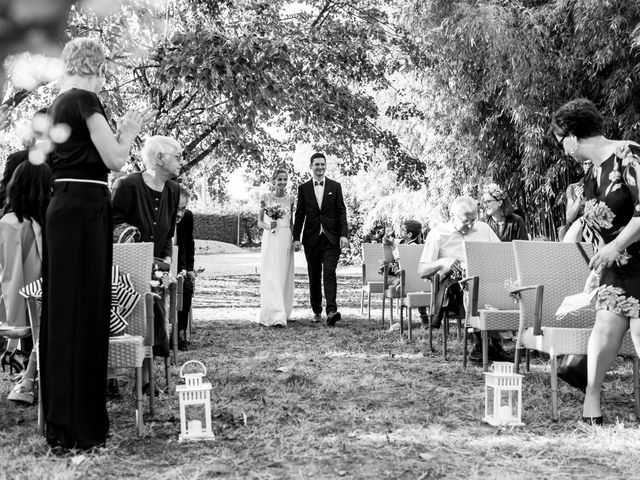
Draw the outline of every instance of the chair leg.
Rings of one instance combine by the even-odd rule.
[[[385,319],[385,311],[386,297],[383,293],[382,304],[382,316],[381,325],[384,329]]]
[[[408,311],[408,341],[412,341],[412,309],[411,307],[407,307]]]
[[[42,399],[42,395],[40,379],[40,374],[38,370],[37,374],[38,378],[37,382],[38,384],[38,418],[37,423],[38,421],[38,433],[44,437],[45,432],[44,421],[44,409]]]
[[[488,370],[489,357],[488,355],[489,351],[488,330],[481,330],[482,348],[483,368],[483,372],[487,372]]]
[[[368,318],[369,322],[371,319],[371,293],[369,290],[367,300]]]
[[[403,307],[402,303],[400,299],[398,301],[400,310],[399,315],[400,331],[400,335],[401,339],[403,335],[403,322],[404,318],[403,314],[404,310],[404,305]]]
[[[558,386],[557,369],[557,365],[556,356],[550,356],[550,370],[551,382],[552,404],[552,420],[557,422],[559,420],[558,407]]]
[[[143,417],[143,405],[142,382],[142,373],[143,367],[137,367],[135,370],[136,394],[136,419],[138,437],[143,435],[144,420]]]
[[[442,325],[443,347],[443,355],[445,362],[447,359],[447,344],[448,336],[449,324],[449,320],[446,316],[443,319]]]
[[[361,291],[361,307],[360,314],[363,315],[364,315],[364,302],[365,292],[363,288]]]
[[[154,366],[153,357],[151,358],[147,358],[146,360],[149,371],[149,401],[150,415],[153,417],[155,414],[155,371]]]
[[[458,319],[457,322],[457,341],[460,342],[461,338],[461,323],[462,319]]]
[[[525,369],[526,367],[526,372],[529,373],[530,371],[530,350],[528,349],[526,349],[526,364]]]
[[[638,357],[634,355],[633,364],[633,371],[634,389],[635,411],[636,417],[640,419],[640,384],[639,373],[640,375],[639,368],[640,362]]]
[[[393,315],[394,303],[394,299],[392,298],[390,298],[390,327],[392,327],[394,322],[393,321]]]
[[[468,328],[465,320],[465,324],[463,332],[463,369],[467,369],[468,345]]]
[[[167,391],[168,392],[170,387],[169,376],[169,357],[165,357],[164,359],[165,369],[165,383]]]
[[[430,310],[428,318],[428,327],[429,343],[429,347],[431,353],[433,350],[433,337],[432,322],[433,316]]]
[[[515,349],[514,362],[514,371],[515,373],[519,373],[519,368],[521,361],[522,350],[521,348],[517,348]]]

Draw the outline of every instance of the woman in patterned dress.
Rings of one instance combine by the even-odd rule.
[[[552,116],[552,131],[565,152],[579,162],[591,161],[591,165],[584,178],[584,216],[578,221],[582,224],[583,238],[590,240],[597,252],[590,262],[590,268],[600,274],[600,278],[596,306],[597,313],[588,348],[588,381],[583,408],[583,421],[593,424],[602,424],[600,397],[602,384],[607,371],[617,355],[624,334],[630,329],[636,350],[640,350],[640,207],[638,186],[640,182],[640,145],[633,142],[612,140],[603,137],[604,119],[592,102],[585,99],[576,99],[559,108]]]

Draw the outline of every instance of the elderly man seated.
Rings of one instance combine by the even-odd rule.
[[[458,196],[450,206],[451,220],[441,224],[432,229],[427,236],[418,269],[419,274],[424,278],[439,274],[442,280],[439,291],[436,295],[432,326],[438,328],[443,317],[463,319],[465,314],[462,290],[458,281],[463,278],[466,266],[464,262],[464,240],[475,241],[497,242],[501,241],[494,232],[487,224],[478,221],[477,203],[473,198],[466,196]],[[489,334],[491,338],[489,354],[489,359],[496,361],[512,361],[514,357],[503,350],[500,336],[496,333]],[[474,345],[469,355],[469,360],[475,363],[482,363],[482,350],[480,333],[476,332],[473,336]]]

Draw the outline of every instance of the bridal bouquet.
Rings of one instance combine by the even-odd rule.
[[[271,204],[264,207],[264,213],[270,218],[275,221],[279,219],[283,218],[286,212],[282,205],[275,203],[277,204]],[[272,229],[270,232],[275,233],[275,229]]]

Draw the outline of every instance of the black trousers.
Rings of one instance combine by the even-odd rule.
[[[110,195],[106,186],[65,182],[55,184],[55,192],[47,210],[44,245],[43,286],[43,309],[40,336],[40,370],[47,441],[54,446],[88,448],[105,443],[109,426],[106,404],[106,387],[111,295],[112,237]]]
[[[336,295],[337,291],[337,285],[336,270],[340,254],[340,247],[336,244],[331,244],[325,235],[321,234],[317,245],[313,246],[305,246],[304,250],[307,263],[309,280],[310,300],[312,310],[316,314],[322,313],[322,285],[323,283],[326,303],[326,313],[328,314],[337,311]]]
[[[178,313],[178,331],[186,331],[188,327],[188,321],[189,313],[191,308],[194,289],[193,280],[188,276],[184,279],[183,290],[183,298],[182,309]]]

